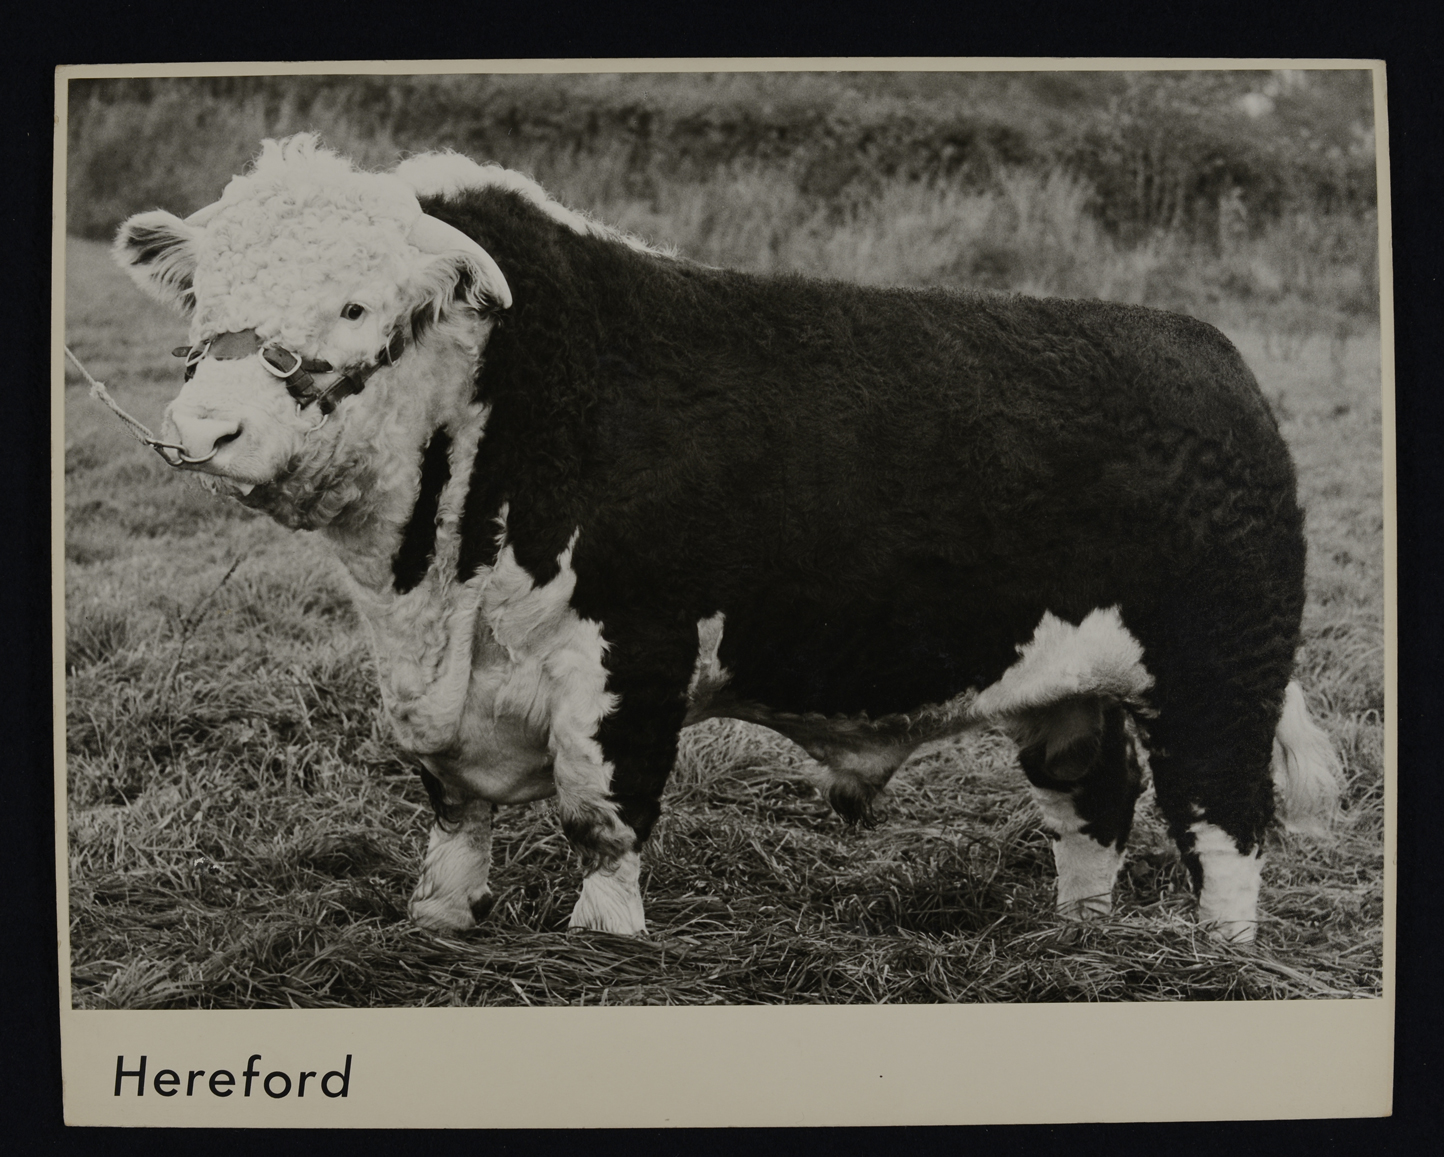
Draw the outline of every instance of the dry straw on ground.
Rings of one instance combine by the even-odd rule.
[[[87,1008],[1237,999],[1374,996],[1381,992],[1383,896],[1383,534],[1378,332],[1337,261],[1308,263],[1306,220],[1204,254],[1165,234],[1127,247],[1089,218],[1076,177],[1021,173],[982,192],[897,183],[852,212],[828,215],[768,174],[735,168],[724,180],[663,184],[632,200],[620,180],[571,200],[705,260],[881,281],[965,283],[996,254],[1016,287],[1183,306],[1225,327],[1256,371],[1298,462],[1311,546],[1301,679],[1343,758],[1348,781],[1346,823],[1329,839],[1276,837],[1264,881],[1264,922],[1256,950],[1217,947],[1196,932],[1186,877],[1146,795],[1111,921],[1081,930],[1051,915],[1052,857],[1008,745],[997,735],[975,735],[913,758],[898,772],[874,829],[848,830],[814,793],[803,753],[770,733],[736,723],[710,723],[688,732],[643,875],[651,938],[565,933],[579,876],[549,803],[501,810],[493,873],[499,901],[483,927],[460,937],[424,933],[404,919],[431,816],[419,783],[382,734],[361,630],[319,545],[194,489],[133,441],[72,377],[66,387],[66,640],[70,937],[74,1004]],[[135,293],[94,241],[69,242],[66,341],[127,408],[152,424],[178,384],[171,349],[183,327]]]

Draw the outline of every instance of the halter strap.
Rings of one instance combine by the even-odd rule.
[[[329,362],[306,359],[274,341],[262,342],[254,329],[225,333],[193,347],[181,346],[172,350],[172,355],[186,358],[185,381],[191,380],[198,364],[207,357],[223,360],[239,360],[260,352],[263,364],[269,373],[283,381],[288,392],[302,410],[315,403],[323,416],[330,415],[340,400],[361,392],[372,375],[384,366],[394,365],[406,346],[403,330],[396,330],[386,346],[367,362],[347,370],[326,389],[318,389],[313,374],[332,372],[334,368]]]

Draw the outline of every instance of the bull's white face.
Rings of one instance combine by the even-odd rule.
[[[284,488],[313,500],[339,483],[336,473],[366,456],[348,445],[375,439],[380,425],[445,423],[442,398],[415,397],[417,382],[411,380],[406,413],[384,413],[392,370],[378,370],[363,393],[342,401],[327,419],[315,403],[302,407],[262,359],[260,348],[270,344],[331,370],[312,370],[316,389],[323,392],[349,372],[375,366],[396,333],[409,334],[414,316],[429,314],[476,351],[488,331],[487,310],[510,302],[509,290],[494,262],[474,241],[422,214],[414,193],[394,176],[362,173],[332,154],[268,147],[252,172],[231,182],[220,202],[184,220],[160,211],[139,214],[122,225],[114,252],[140,287],[191,316],[190,343],[197,351],[228,334],[255,334],[241,354],[221,343],[195,363],[193,375],[167,409],[160,437],[185,449],[185,467],[209,476],[213,485],[265,508],[272,506],[262,488]],[[295,525],[315,525],[316,519],[272,511]],[[456,381],[433,383],[456,393]]]
[[[258,353],[229,361],[205,356],[166,412],[160,437],[183,446],[188,458],[205,460],[193,468],[243,488],[264,485],[290,474],[310,460],[331,453],[345,438],[349,422],[362,400],[339,410],[322,430],[322,415],[314,405],[303,409],[289,393],[283,380],[268,370]],[[299,357],[333,366],[332,372],[314,374],[320,390],[335,383],[347,369],[372,364],[387,345],[395,326],[409,324],[409,308],[423,303],[406,301],[397,285],[379,278],[349,279],[340,271],[313,298],[313,318],[300,334],[293,325],[282,346]],[[263,341],[280,335],[265,332],[273,326],[257,326],[257,336]],[[192,339],[202,341],[214,336],[202,333]]]

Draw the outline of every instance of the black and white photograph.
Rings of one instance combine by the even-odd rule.
[[[396,1009],[493,1006],[874,1005],[1376,1000],[1387,994],[1390,495],[1389,319],[1380,281],[1379,112],[1371,67],[1152,67],[903,70],[71,76],[66,91],[64,177],[64,857],[61,966],[72,1010]]]

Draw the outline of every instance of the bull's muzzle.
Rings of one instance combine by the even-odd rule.
[[[167,416],[163,431],[176,444],[182,447],[185,455],[180,464],[190,466],[206,463],[215,458],[222,448],[240,437],[243,428],[239,420],[230,418],[213,418],[190,414],[173,407]]]

